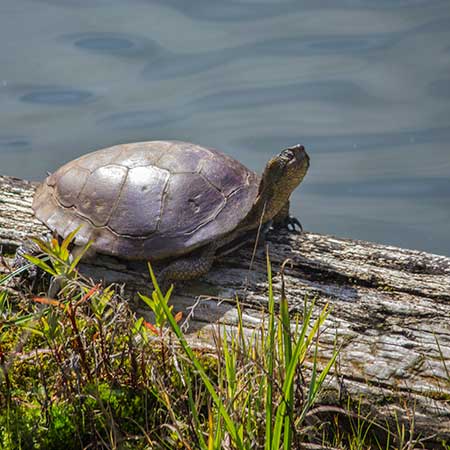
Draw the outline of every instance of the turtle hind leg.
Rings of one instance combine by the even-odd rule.
[[[158,281],[163,291],[167,290],[172,282],[191,280],[203,276],[211,269],[215,256],[217,245],[213,244],[210,244],[200,252],[196,252],[183,257],[181,257],[168,264],[159,272]]]

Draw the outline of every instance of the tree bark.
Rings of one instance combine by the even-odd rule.
[[[267,241],[274,274],[273,282],[276,295],[280,290],[280,265],[289,257],[293,266],[286,266],[285,283],[291,314],[302,314],[305,297],[315,299],[317,312],[328,302],[331,311],[320,339],[320,359],[324,360],[332,354],[336,342],[340,345],[339,362],[327,388],[328,400],[335,403],[349,396],[361,402],[362,410],[370,410],[376,418],[396,418],[400,422],[414,420],[414,429],[423,436],[435,435],[425,448],[440,448],[438,443],[444,439],[450,441],[450,258],[418,251],[306,232],[302,234],[282,232],[269,234]],[[196,305],[190,320],[189,331],[197,342],[207,345],[212,343],[211,337],[218,324],[224,324],[231,333],[237,325],[236,294],[243,305],[244,325],[249,332],[260,324],[267,301],[266,261],[264,248],[259,248],[252,259],[252,247],[245,247],[232,254],[219,258],[210,272],[200,280],[184,285],[173,298],[176,309],[186,310]],[[46,228],[32,216],[31,203],[35,185],[15,178],[0,177],[0,242],[5,252],[12,252],[26,237],[46,233]],[[149,290],[150,281],[145,270],[131,268],[113,259],[83,266],[87,273],[106,282],[125,283],[130,292]]]

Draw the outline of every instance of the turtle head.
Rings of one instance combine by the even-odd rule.
[[[272,219],[284,206],[288,201],[291,194],[294,190],[302,181],[309,167],[309,157],[302,145],[297,145],[283,150],[280,154],[271,159],[267,164],[262,176],[259,188],[259,203],[265,205],[264,221]]]

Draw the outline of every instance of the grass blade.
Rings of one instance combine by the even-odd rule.
[[[89,241],[83,249],[79,252],[70,265],[69,269],[69,273],[73,272],[76,267],[80,261],[81,259],[86,253],[93,243],[93,241]]]
[[[151,278],[154,285],[163,309],[167,317],[169,323],[184,351],[194,366],[200,376],[212,399],[225,423],[227,429],[230,434],[231,438],[238,449],[245,449],[239,435],[238,431],[233,421],[227,411],[222,401],[218,395],[214,387],[212,382],[206,373],[204,368],[187,342],[180,328],[174,318],[157,283],[157,281],[150,264],[148,264]]]
[[[268,250],[266,249],[267,276],[268,280],[268,314],[269,312],[268,336],[265,341],[265,352],[267,356],[267,361],[266,374],[264,378],[266,389],[266,416],[265,439],[265,450],[270,450],[272,441],[273,401],[273,389],[274,359],[275,327],[275,301],[273,291],[272,276],[271,265]]]
[[[39,258],[28,254],[24,254],[23,256],[29,261],[36,266],[40,268],[46,272],[54,276],[58,276],[58,273],[45,262]]]

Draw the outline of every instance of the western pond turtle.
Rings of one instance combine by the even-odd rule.
[[[303,147],[299,145],[286,149],[269,161],[261,177],[237,161],[219,151],[180,141],[151,141],[119,145],[89,153],[64,165],[48,177],[37,189],[33,203],[34,214],[51,230],[64,238],[77,227],[81,227],[75,238],[76,245],[83,246],[92,241],[91,249],[97,253],[110,255],[130,260],[168,261],[163,271],[164,280],[191,279],[206,273],[210,268],[217,250],[264,223],[295,224],[296,220],[289,217],[289,196],[302,180],[309,166],[309,158]]]

